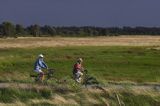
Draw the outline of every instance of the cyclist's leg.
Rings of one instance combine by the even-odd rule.
[[[75,80],[77,76],[75,71],[71,72],[73,73],[73,79]]]
[[[82,78],[83,72],[82,74],[79,70],[76,74],[76,81],[80,83],[82,79],[81,76]]]
[[[38,68],[34,71],[38,73],[37,81],[43,81],[44,79],[44,72],[39,68]]]
[[[82,82],[82,78],[83,74],[80,70],[79,73],[80,77],[79,75],[79,81]]]
[[[40,72],[39,74],[39,78],[42,82],[44,79],[44,72]]]

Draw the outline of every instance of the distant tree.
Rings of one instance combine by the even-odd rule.
[[[33,35],[38,36],[40,36],[40,26],[36,24],[34,25],[32,31],[33,29]]]
[[[35,37],[40,36],[41,32],[40,30],[40,26],[36,24],[34,25],[32,25],[27,28],[28,32]]]
[[[23,26],[19,24],[17,24],[16,27],[16,35],[21,35],[21,37],[24,33],[25,35],[25,30]]]
[[[3,37],[3,27],[1,23],[0,26],[0,37]]]
[[[83,27],[83,30],[86,36],[91,36],[93,31],[91,27],[85,26],[87,27]]]
[[[97,27],[89,26],[77,27],[73,26],[67,27],[61,26],[63,27],[55,27],[47,25],[43,26],[42,27],[36,24],[35,25],[31,25],[27,27],[24,28],[22,25],[17,24],[16,26],[10,22],[2,22],[4,23],[0,24],[0,37],[15,37],[15,35],[19,36],[23,36],[25,34],[32,36],[52,36],[56,35],[63,36],[110,36],[127,35],[160,35],[160,27],[142,27],[144,26],[131,27],[125,26],[121,28],[117,27]]]
[[[92,34],[93,36],[97,36],[101,33],[97,30],[100,29],[95,27],[93,28],[92,29]]]
[[[56,35],[56,29],[53,27],[46,25],[43,27],[41,27],[41,31],[43,35],[47,35],[52,36]]]
[[[79,28],[77,35],[84,36],[85,36],[85,33],[83,28],[81,28],[83,27]]]
[[[12,37],[15,37],[15,26],[10,22],[3,22],[2,25],[2,34],[6,37],[10,37],[8,36]]]

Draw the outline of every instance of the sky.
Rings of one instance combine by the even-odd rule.
[[[0,0],[0,23],[4,22],[5,21],[9,21],[15,24],[21,24],[27,26],[33,24],[45,25],[62,26],[90,26],[111,27],[133,26],[138,26],[155,27],[160,26],[160,0]]]

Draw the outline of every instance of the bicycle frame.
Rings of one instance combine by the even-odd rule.
[[[47,69],[47,72],[44,72],[44,75],[41,81],[40,76],[41,74],[34,75],[30,75],[30,77],[34,77],[36,82],[43,82],[45,79],[46,81],[52,78],[55,71],[54,69]],[[46,79],[45,77],[46,75]]]

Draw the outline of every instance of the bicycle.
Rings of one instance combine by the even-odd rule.
[[[82,80],[82,84],[86,86],[84,87],[87,87],[87,85],[98,85],[99,84],[98,80],[94,77],[88,74],[88,70],[84,70],[83,73]]]
[[[34,78],[35,82],[43,83],[46,82],[52,78],[53,78],[53,75],[55,71],[54,69],[47,69],[47,72],[44,72],[44,75],[41,81],[40,76],[40,74],[30,74],[30,77],[33,78]]]
[[[80,75],[79,78],[75,79],[77,78],[74,78],[76,82],[86,86],[89,85],[98,85],[99,83],[96,78],[88,74],[88,70],[86,70],[82,71],[82,73],[84,75]],[[79,81],[76,80],[79,79]]]

